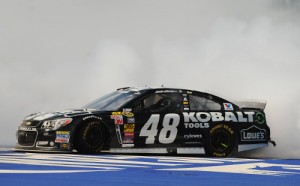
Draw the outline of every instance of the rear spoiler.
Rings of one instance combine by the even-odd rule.
[[[264,110],[266,106],[267,101],[266,103],[266,101],[250,101],[246,100],[248,101],[239,101],[233,102],[240,108],[244,108],[257,109]]]

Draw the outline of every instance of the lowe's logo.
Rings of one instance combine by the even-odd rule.
[[[265,129],[261,129],[255,126],[251,126],[250,128],[241,130],[241,141],[263,141],[267,140],[265,139],[266,135],[266,131]]]

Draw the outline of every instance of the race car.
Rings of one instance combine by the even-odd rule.
[[[258,102],[246,102],[234,103],[209,93],[191,90],[159,87],[161,88],[138,88],[127,87],[121,88],[86,105],[79,109],[60,112],[46,113],[37,113],[27,116],[17,130],[17,150],[34,151],[48,151],[75,152],[89,154],[105,152],[118,153],[196,154],[217,157],[225,157],[234,152],[244,151],[268,146],[269,141],[275,146],[275,142],[270,139],[270,130],[266,122],[264,110],[266,103]]]

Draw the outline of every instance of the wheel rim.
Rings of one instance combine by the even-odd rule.
[[[212,147],[213,147],[215,151],[219,152],[223,152],[227,150],[230,146],[230,138],[227,132],[223,131],[217,131],[212,135],[211,140]]]

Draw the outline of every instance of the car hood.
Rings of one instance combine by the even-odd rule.
[[[24,118],[24,121],[39,121],[55,119],[63,117],[72,117],[82,115],[90,114],[96,111],[95,109],[75,109],[73,110],[69,110],[56,112],[52,112],[44,113],[46,112],[35,113],[28,116]]]

